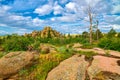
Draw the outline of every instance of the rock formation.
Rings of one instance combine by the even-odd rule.
[[[0,59],[0,78],[1,80],[4,79],[8,78],[13,75],[17,73],[17,71],[18,73],[20,69],[21,71],[21,69],[31,65],[35,62],[36,62],[36,61],[38,58],[38,54],[34,52],[11,52],[9,53]]]
[[[86,69],[88,65],[88,62],[84,60],[84,56],[82,56],[76,55],[60,63],[60,65],[52,70],[52,71],[48,73],[48,76],[46,80],[84,80],[85,78]]]
[[[55,30],[54,30],[50,27],[45,27],[43,30],[39,31],[33,31],[33,32],[29,34],[25,34],[25,36],[39,37],[44,38],[49,38],[62,37],[62,34],[61,34]]]
[[[102,56],[96,55],[98,56],[94,56],[94,61],[93,59],[92,64],[88,69],[88,73],[91,79],[92,80],[94,79],[99,80],[111,80],[109,79],[116,80],[120,80],[120,67],[117,63],[118,60],[119,62],[120,59],[111,58],[109,57]]]
[[[120,80],[120,52],[112,51],[109,52],[109,55],[106,55],[105,51],[101,49],[98,48],[94,49],[88,49],[88,51],[93,51],[99,53],[95,55],[92,58],[88,59],[88,57],[82,55],[80,58],[78,55],[76,55],[74,56],[60,63],[61,64],[57,66],[57,67],[50,71],[46,80]],[[87,51],[87,49],[79,49],[77,50]]]

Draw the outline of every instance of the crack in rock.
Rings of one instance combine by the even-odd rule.
[[[85,79],[83,80],[90,80],[90,77],[88,73],[88,69],[91,65],[93,60],[93,56],[87,57],[89,56],[85,56],[85,61],[87,61],[89,63],[86,69],[85,74]]]

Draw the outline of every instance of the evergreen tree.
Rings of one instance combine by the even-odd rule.
[[[116,32],[113,28],[108,32],[107,36],[108,38],[115,37]]]
[[[88,38],[89,37],[89,33],[85,31],[82,33],[82,37],[84,38]]]
[[[117,36],[119,39],[120,37],[120,31]]]

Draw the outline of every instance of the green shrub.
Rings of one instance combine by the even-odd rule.
[[[91,49],[96,45],[92,44],[92,45],[89,43],[84,43],[82,47],[80,48],[87,49]]]
[[[72,54],[76,51],[72,48],[67,48],[64,46],[57,48],[57,50],[59,53],[63,53]]]
[[[103,38],[99,41],[98,46],[105,49],[115,50],[120,51],[120,38],[116,38],[114,37],[112,38]]]
[[[81,55],[84,55],[88,57],[91,57],[97,54],[98,53],[96,53],[92,51],[79,51],[77,52]]]
[[[5,51],[23,51],[27,50],[28,45],[30,45],[32,41],[31,40],[31,39],[24,37],[20,36],[22,37],[15,37],[8,39],[5,40],[3,44],[3,47]]]

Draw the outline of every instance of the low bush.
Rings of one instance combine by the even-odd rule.
[[[6,39],[2,45],[5,51],[23,51],[27,50],[28,45],[30,45],[33,41],[29,38],[24,37],[20,36],[22,37],[17,37]]]
[[[105,49],[115,50],[120,51],[120,38],[112,37],[114,38],[103,38],[99,41],[98,46]]]

